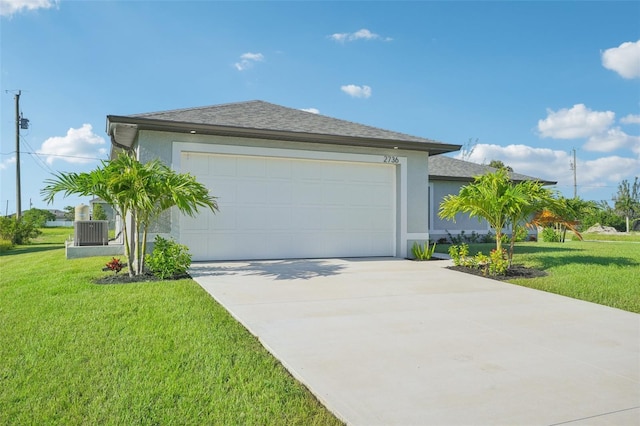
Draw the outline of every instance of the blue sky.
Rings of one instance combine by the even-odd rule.
[[[107,114],[124,115],[258,99],[290,107],[442,141],[474,147],[467,160],[482,163],[498,159],[521,173],[559,182],[556,188],[567,196],[573,196],[572,150],[576,148],[578,195],[585,199],[610,200],[620,181],[640,175],[640,2],[399,2],[273,2],[0,0],[1,209],[15,212],[15,92],[21,89],[21,109],[31,126],[21,133],[22,207],[47,208],[39,193],[52,172],[92,171],[109,153],[105,124]],[[63,208],[89,199],[58,197],[50,208]]]

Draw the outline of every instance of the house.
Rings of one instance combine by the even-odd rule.
[[[218,198],[220,212],[203,211],[195,218],[185,216],[174,210],[162,217],[152,230],[150,241],[158,234],[188,246],[194,260],[225,260],[386,256],[407,257],[414,242],[436,241],[451,234],[487,234],[490,228],[486,222],[460,214],[455,222],[440,219],[437,214],[440,203],[447,194],[458,193],[461,186],[494,168],[440,155],[459,150],[461,146],[377,128],[259,101],[236,103],[124,116],[108,115],[107,130],[112,142],[112,157],[119,150],[132,150],[143,163],[158,158],[177,171],[191,173]],[[513,181],[540,179],[511,172]]]
[[[458,214],[455,221],[438,218],[438,207],[446,195],[459,193],[461,187],[473,181],[475,177],[491,172],[496,172],[495,168],[457,159],[442,155],[429,156],[429,202],[432,207],[429,219],[429,233],[432,241],[436,241],[442,238],[447,238],[449,234],[457,236],[463,233],[468,236],[473,233],[485,235],[491,230],[486,221],[472,218],[465,214]],[[509,172],[510,178],[515,182],[530,180],[539,181],[546,185],[556,185],[555,181],[549,181],[513,172]],[[530,233],[535,234],[537,230],[533,229]],[[508,234],[512,230],[507,230]]]
[[[430,212],[428,160],[430,156],[457,151],[461,146],[377,128],[259,101],[236,103],[125,116],[107,115],[107,131],[112,143],[112,156],[120,149],[132,150],[141,162],[160,159],[177,171],[191,173],[218,198],[220,212],[203,211],[194,218],[182,215],[175,209],[162,218],[150,236],[152,241],[156,233],[188,246],[194,260],[217,260],[385,256],[406,257],[413,243],[428,241]]]

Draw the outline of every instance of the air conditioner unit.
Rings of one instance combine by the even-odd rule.
[[[108,221],[104,220],[98,221],[74,221],[74,246],[93,246],[108,245]]]

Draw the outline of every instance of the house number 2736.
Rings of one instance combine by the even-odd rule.
[[[398,157],[385,155],[384,158],[384,163],[391,163],[395,164],[399,163],[399,161]]]

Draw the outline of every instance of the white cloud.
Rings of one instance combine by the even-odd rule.
[[[314,108],[308,108],[306,109],[302,109],[302,111],[309,112],[314,114],[318,114],[321,112],[318,109]]]
[[[569,154],[564,151],[548,149],[549,148],[536,148],[525,145],[509,145],[505,147],[493,144],[476,144],[473,151],[467,160],[473,162],[481,164],[487,164],[492,160],[502,160],[504,164],[513,168],[515,172],[535,177],[553,181],[559,181],[565,177],[569,177]],[[458,158],[462,157],[460,152]]]
[[[640,137],[628,135],[618,127],[609,129],[605,132],[594,135],[590,137],[584,147],[587,151],[610,152],[619,149],[631,148],[640,146]]]
[[[573,172],[570,167],[572,156],[568,152],[543,148],[536,148],[525,145],[509,145],[504,147],[492,144],[477,144],[468,161],[487,165],[492,160],[500,160],[506,165],[512,167],[516,173],[558,182],[558,188],[565,190],[567,194],[571,195],[573,186]],[[640,158],[635,158],[616,156],[609,156],[586,161],[577,159],[577,177],[579,193],[583,193],[593,188],[614,185],[623,179],[638,175],[640,171]],[[461,154],[456,155],[460,158]]]
[[[627,79],[640,78],[640,40],[633,42],[624,42],[619,46],[605,50],[601,55],[602,61],[602,65],[606,68],[616,72],[622,77]]]
[[[616,156],[609,156],[587,161],[582,163],[578,160],[578,165],[577,172],[579,185],[594,186],[602,186],[607,183],[616,184],[622,180],[627,179],[631,176],[637,176],[640,171],[640,159]]]
[[[345,85],[341,86],[341,90],[349,95],[353,97],[360,98],[369,98],[372,94],[372,88],[366,85],[360,86],[351,84],[349,85]]]
[[[254,53],[248,52],[240,55],[240,61],[233,64],[238,71],[242,71],[252,67],[256,62],[260,62],[264,61],[264,55],[260,53]]]
[[[40,149],[36,150],[38,154],[47,156],[46,162],[51,165],[56,159],[65,161],[70,163],[83,164],[94,162],[97,158],[104,157],[107,152],[106,144],[104,139],[93,132],[91,124],[83,124],[81,128],[76,129],[70,128],[65,136],[59,136],[51,137],[44,141]]]
[[[10,165],[15,164],[17,160],[16,156],[13,156],[8,159],[1,162],[0,165],[0,170],[4,170],[8,168]]]
[[[375,33],[373,33],[369,30],[364,28],[352,33],[336,33],[329,36],[332,40],[342,43],[346,41],[367,40],[375,40],[390,41],[393,39],[388,37],[383,37]]]
[[[0,16],[11,16],[24,10],[30,11],[38,9],[48,9],[53,7],[57,7],[59,1],[53,0],[0,0]]]
[[[625,124],[640,124],[640,115],[636,115],[630,114],[620,119],[620,123]]]
[[[556,139],[574,139],[578,138],[589,137],[605,131],[609,128],[614,121],[615,117],[615,113],[611,111],[600,112],[591,110],[583,104],[577,104],[569,109],[561,109],[556,112],[550,109],[547,110],[547,118],[538,121],[538,129],[542,137],[548,137]]]

